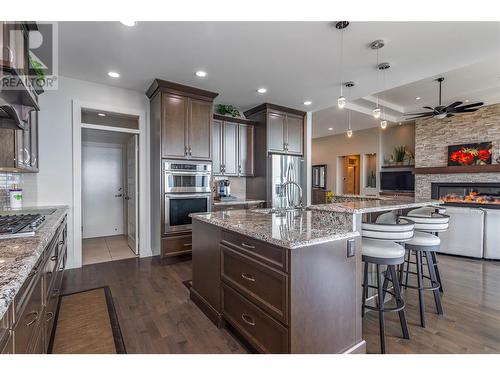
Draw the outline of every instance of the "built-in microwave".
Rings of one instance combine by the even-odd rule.
[[[164,193],[211,193],[211,174],[212,168],[211,163],[190,161],[177,161],[167,160],[163,162],[164,180]]]
[[[165,194],[165,204],[164,229],[166,233],[189,230],[191,229],[192,219],[188,216],[192,213],[196,213],[209,212],[211,209],[211,193],[205,193],[189,194]]]

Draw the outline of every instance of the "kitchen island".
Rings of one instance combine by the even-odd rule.
[[[410,202],[366,197],[336,196],[331,204],[311,206],[306,210],[291,211],[283,213],[268,209],[193,214],[193,284],[191,290],[191,298],[210,319],[220,327],[228,326],[247,342],[256,351],[266,353],[364,353],[366,344],[361,335],[361,225],[363,218],[370,220],[370,214],[391,211],[398,211],[442,203],[432,200]]]

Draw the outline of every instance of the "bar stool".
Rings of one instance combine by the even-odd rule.
[[[431,216],[435,213],[444,214],[446,213],[446,208],[438,206],[427,206],[423,207],[409,211],[407,215],[408,217],[415,216]],[[443,284],[441,279],[436,252],[431,252],[432,260],[435,266],[435,271],[437,279],[440,284],[439,292],[444,292],[443,288]],[[431,233],[437,236],[439,235],[439,232],[443,232],[445,230],[440,230],[442,231]]]
[[[432,216],[419,215],[405,216],[399,218],[410,220],[416,223],[414,227],[415,231],[413,238],[405,243],[405,247],[409,258],[405,259],[406,269],[403,266],[403,273],[405,273],[405,282],[400,284],[406,288],[418,289],[419,299],[420,321],[422,327],[425,327],[425,316],[424,291],[433,291],[436,308],[438,315],[443,315],[443,311],[439,291],[440,284],[435,271],[436,265],[433,260],[435,256],[434,252],[439,251],[440,243],[440,238],[430,233],[443,231],[448,228],[449,216],[433,212]],[[409,274],[417,275],[417,286],[409,284],[408,279]],[[425,255],[428,271],[428,276],[424,274],[423,261]],[[410,271],[410,264],[416,264],[416,272]],[[411,263],[411,258],[412,254],[416,256],[416,261]],[[430,286],[424,285],[424,280],[430,280]]]
[[[409,219],[401,219],[398,223],[390,224],[362,223],[362,260],[365,262],[364,267],[363,286],[362,307],[362,316],[364,317],[365,309],[377,311],[379,315],[379,322],[381,353],[385,353],[385,335],[384,312],[398,312],[403,336],[406,340],[410,338],[407,323],[405,312],[405,303],[401,295],[399,279],[395,267],[404,263],[405,249],[398,242],[404,242],[410,240],[413,236],[413,231],[414,225]],[[375,307],[366,305],[369,288],[377,290],[378,294],[377,299],[377,304]],[[375,286],[368,283],[368,276],[369,264],[374,264],[376,267],[376,272],[377,282]],[[395,299],[396,307],[384,307],[384,301],[386,293],[391,294]],[[386,266],[383,283],[381,280],[382,273],[381,266]],[[389,290],[389,281],[393,286],[393,291]]]

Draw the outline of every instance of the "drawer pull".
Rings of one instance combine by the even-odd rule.
[[[192,243],[186,243],[182,245],[185,247],[191,247],[192,245]]]
[[[38,272],[38,267],[34,267],[28,276],[28,278],[35,276]]]
[[[251,326],[255,326],[255,322],[252,317],[244,313],[241,316],[242,320],[247,324]]]
[[[255,278],[250,274],[246,273],[242,273],[241,276],[243,279],[253,282],[255,282]]]
[[[255,249],[255,246],[247,244],[248,243],[243,242],[242,241],[241,246],[248,249]]]
[[[52,320],[54,314],[52,312],[48,312],[46,315],[47,317],[46,322],[50,322],[50,320]]]
[[[26,317],[33,316],[33,319],[26,323],[24,324],[29,327],[30,326],[38,320],[38,312],[34,311],[36,312],[31,312],[26,315]]]
[[[58,295],[60,291],[59,289],[54,289],[52,295],[54,297],[58,296]]]
[[[62,240],[58,242],[58,245],[63,245],[64,244],[64,240]]]
[[[50,260],[52,261],[56,261],[58,257],[55,255],[51,257]]]

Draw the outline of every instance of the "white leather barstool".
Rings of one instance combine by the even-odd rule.
[[[398,312],[403,336],[405,339],[409,339],[409,334],[405,312],[405,303],[401,295],[400,286],[400,282],[395,267],[404,263],[405,255],[405,248],[397,242],[409,241],[413,236],[413,231],[414,225],[409,219],[401,219],[398,223],[390,224],[366,223],[362,223],[362,260],[365,262],[364,267],[363,288],[362,305],[362,317],[366,309],[377,311],[379,315],[379,320],[381,353],[385,353],[385,335],[384,312]],[[377,304],[375,307],[366,305],[369,287],[378,291]],[[368,284],[368,272],[370,263],[376,265],[376,285],[372,285]],[[395,299],[396,307],[384,307],[384,299],[386,293],[391,294]],[[382,275],[381,266],[387,266],[383,281],[381,279]],[[393,291],[389,290],[389,281],[393,286]]]
[[[408,217],[415,216],[431,216],[436,213],[442,214],[446,214],[446,208],[439,206],[427,206],[423,207],[409,211],[407,215]],[[436,252],[431,252],[433,264],[434,262],[436,276],[438,281],[440,284],[439,292],[443,292],[443,284],[441,279]],[[446,230],[440,230],[440,231],[432,233],[438,236],[439,232],[443,232]]]
[[[449,221],[449,217],[443,214],[434,213],[430,216],[423,214],[415,213],[410,216],[403,216],[399,218],[413,221],[415,232],[413,238],[404,244],[408,252],[408,260],[405,259],[406,269],[403,265],[403,273],[406,273],[405,282],[401,284],[406,288],[418,289],[420,313],[420,322],[422,327],[425,327],[425,315],[424,292],[429,290],[433,291],[437,314],[442,315],[443,311],[441,303],[439,290],[440,286],[435,270],[436,266],[434,262],[435,256],[434,252],[439,251],[440,241],[439,237],[430,233],[445,231],[448,227]],[[408,278],[409,273],[417,276],[417,285],[409,285]],[[423,261],[424,255],[427,261],[428,276],[424,274]],[[410,264],[416,264],[416,272],[410,271]],[[430,280],[430,286],[424,286],[424,280]],[[411,258],[412,254],[416,256],[416,261],[411,263]]]

